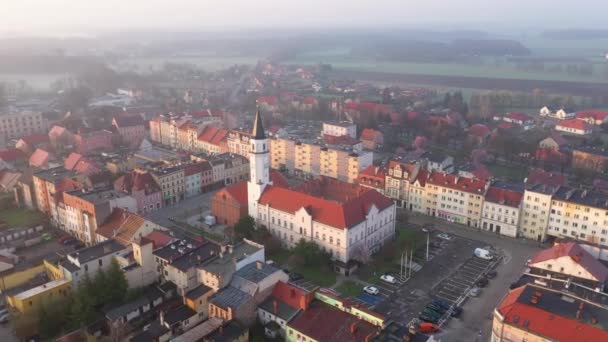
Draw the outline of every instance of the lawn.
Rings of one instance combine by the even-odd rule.
[[[497,178],[502,178],[506,179],[510,181],[522,182],[527,175],[527,169],[523,167],[513,166],[515,167],[504,166],[496,164],[490,164],[486,165],[487,169]]]
[[[333,286],[336,282],[336,274],[329,266],[313,267],[304,265],[296,268],[292,271],[300,274],[307,280],[309,280],[321,287],[329,287]]]
[[[4,221],[8,224],[9,228],[21,226],[30,226],[40,224],[43,222],[45,217],[42,213],[22,208],[18,208],[14,209],[5,209],[0,211],[0,220]]]
[[[341,294],[346,297],[354,297],[360,294],[362,290],[363,286],[359,283],[352,281],[349,280],[342,282],[342,284],[335,289]]]
[[[282,267],[286,265],[287,261],[287,260],[291,254],[292,253],[288,250],[282,248],[272,252],[268,251],[266,252],[266,256],[267,260],[271,260],[274,261],[277,266]]]

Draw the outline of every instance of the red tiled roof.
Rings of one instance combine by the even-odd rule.
[[[601,121],[605,120],[608,116],[608,112],[606,111],[592,110],[584,110],[586,111],[581,111],[576,113],[576,118],[583,119],[588,118],[592,118],[597,121]]]
[[[539,252],[531,259],[529,265],[532,265],[549,260],[552,260],[564,257],[569,257],[590,273],[600,282],[605,282],[608,278],[608,269],[599,261],[577,243],[575,242],[566,242],[564,243],[557,243],[552,247]]]
[[[380,210],[386,209],[394,203],[376,191],[375,190],[359,187],[360,194],[343,202],[329,200],[304,193],[303,190],[295,190],[287,189],[276,186],[268,186],[259,199],[259,203],[285,212],[294,213],[303,207],[311,216],[313,220],[336,228],[347,229],[354,226],[359,223],[364,221],[367,214],[374,204]],[[351,186],[355,186],[351,184],[344,183],[344,187]],[[305,188],[306,184],[303,185],[299,189]]]
[[[472,135],[477,137],[484,138],[489,135],[490,131],[487,126],[486,126],[482,124],[473,124],[468,130],[468,134]]]
[[[530,121],[534,120],[534,118],[527,114],[520,112],[510,112],[512,113],[508,113],[505,117],[506,117],[512,120],[522,121],[523,122]]]
[[[359,184],[363,184],[384,190],[385,185],[386,173],[386,168],[380,167],[374,165],[370,165],[365,169],[360,172],[358,176],[357,181]]]
[[[287,188],[289,187],[288,181],[286,179],[280,172],[275,170],[271,170],[270,173],[270,178],[273,183],[274,186],[277,186]]]
[[[504,122],[502,123],[501,123],[497,126],[498,128],[506,130],[514,128],[514,125],[510,123]]]
[[[495,203],[512,207],[519,207],[520,204],[523,197],[523,193],[521,192],[505,189],[495,187],[491,186],[486,193],[485,200],[489,202]]]
[[[303,101],[304,104],[313,104],[313,105],[317,103],[319,101],[314,97],[309,96],[304,98]]]
[[[224,129],[220,129],[214,136],[212,140],[211,141],[212,144],[218,145],[227,140],[228,131]]]
[[[49,160],[50,156],[49,152],[39,148],[38,147],[30,157],[29,160],[29,165],[34,167],[38,167],[41,168],[47,165]]]
[[[488,181],[491,177],[492,179],[493,175],[486,167],[482,165],[478,165],[472,172],[475,178],[485,181]]]
[[[562,316],[553,312],[544,310],[528,302],[520,299],[529,284],[510,291],[496,309],[503,317],[505,323],[516,327],[519,329],[527,331],[531,334],[538,335],[549,340],[558,341],[572,341],[583,342],[608,341],[608,332],[589,324],[577,320]],[[539,300],[543,301],[542,296]]]
[[[527,181],[526,183],[530,185],[543,184],[549,186],[560,186],[566,184],[566,176],[562,174],[558,173],[551,173],[546,171],[542,169],[531,169],[528,174]]]
[[[586,122],[580,119],[572,119],[568,120],[563,120],[559,122],[556,126],[557,127],[561,127],[579,130],[587,131],[592,130],[592,126]]]
[[[432,184],[465,192],[479,194],[484,194],[486,185],[485,181],[477,179],[473,179],[464,177],[460,177],[456,175],[433,171],[428,178],[427,183]]]
[[[300,288],[286,283],[282,281],[278,281],[275,285],[272,292],[272,297],[288,305],[293,308],[298,309],[305,309],[309,304],[312,297],[308,298],[306,291]]]
[[[189,176],[193,175],[197,173],[201,173],[203,169],[203,167],[202,163],[194,163],[196,164],[191,164],[186,166],[184,170],[184,174],[185,176]]]
[[[273,125],[267,129],[267,132],[271,134],[276,134],[282,127],[278,125]]]
[[[64,134],[66,132],[66,128],[56,125],[52,127],[48,134],[49,138],[57,138]]]
[[[114,208],[111,214],[106,219],[102,225],[97,228],[96,233],[109,239],[113,238],[125,246],[130,244],[133,240],[138,230],[143,226],[145,221],[141,216],[120,208]]]
[[[375,326],[370,323],[352,315],[319,301],[313,301],[308,309],[300,312],[292,321],[288,323],[288,326],[302,334],[317,341],[342,341],[363,342],[374,336],[378,332],[380,328]]]
[[[346,103],[344,106],[345,109],[350,110],[367,111],[371,112],[376,111],[384,111],[388,112],[390,110],[387,106],[380,104],[369,102],[349,102],[351,103]]]
[[[89,160],[85,158],[82,158],[76,165],[73,169],[73,171],[77,172],[78,174],[89,175],[99,173],[103,170],[93,161]]]
[[[359,141],[348,135],[336,136],[335,136],[324,134],[323,137],[324,143],[330,145],[351,145],[351,146],[359,143]]]
[[[264,103],[270,105],[275,105],[278,103],[278,99],[274,96],[261,96],[257,98],[257,102],[260,103]]]
[[[234,199],[236,201],[243,206],[248,206],[248,192],[247,181],[242,181],[231,186],[224,188]],[[277,171],[271,169],[270,176],[272,183],[273,181],[273,186],[287,188],[288,186],[287,180]]]
[[[156,230],[145,236],[145,238],[153,242],[153,249],[155,250],[159,248],[163,247],[171,242],[173,239],[171,236],[161,231]]]
[[[76,165],[80,160],[83,156],[80,154],[73,152],[64,160],[64,167],[69,170],[73,170]]]
[[[18,149],[14,148],[9,148],[11,149],[0,150],[0,159],[6,162],[12,162],[21,159],[25,159],[26,156],[24,152]]]
[[[429,174],[428,171],[424,170],[420,170],[417,175],[415,179],[412,182],[412,183],[418,181],[420,185],[424,187],[428,179]]]
[[[135,191],[147,190],[146,191],[147,194],[153,193],[161,191],[160,187],[154,179],[150,173],[146,172],[138,172],[134,171],[124,175],[117,179],[114,184],[115,189],[131,194]]]
[[[23,137],[19,140],[22,140],[29,145],[34,145],[42,143],[47,142],[49,141],[49,137],[47,134],[35,133],[37,134],[33,134],[26,136]]]

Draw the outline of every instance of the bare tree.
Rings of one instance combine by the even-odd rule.
[[[357,246],[353,252],[352,258],[357,261],[361,262],[363,264],[367,264],[371,261],[372,257],[370,249],[366,248],[364,243],[362,243]]]

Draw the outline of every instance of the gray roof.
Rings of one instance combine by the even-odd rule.
[[[288,321],[296,315],[299,311],[299,309],[290,306],[284,302],[275,298],[271,296],[259,305],[259,308],[263,310],[273,314],[282,319]],[[277,305],[276,313],[274,307],[274,301]]]
[[[49,169],[35,172],[33,175],[37,177],[45,180],[51,182],[57,182],[62,180],[66,178],[72,178],[77,176],[77,173],[73,171],[65,169],[62,165],[58,167]]]
[[[559,188],[554,195],[552,199],[556,200],[579,204],[585,206],[603,209],[608,209],[608,196],[600,192],[592,190],[580,189],[568,187],[563,186]]]
[[[95,245],[81,249],[69,254],[70,256],[75,258],[82,264],[119,251],[125,249],[124,246],[113,239],[110,239]]]
[[[243,335],[246,329],[242,325],[235,321],[231,320],[226,323],[221,329],[217,329],[205,337],[209,342],[228,342],[235,341],[239,337]]]
[[[271,275],[281,270],[276,267],[266,263],[262,262],[253,262],[246,265],[236,272],[235,271],[235,276],[237,276],[252,282],[254,283],[258,283],[266,278]]]
[[[132,301],[117,307],[110,310],[106,313],[106,317],[110,320],[115,320],[125,316],[130,313],[135,311],[142,307],[151,303],[149,299],[145,297],[141,297]]]
[[[90,191],[76,190],[65,192],[71,195],[80,198],[85,201],[95,204],[100,204],[105,203],[112,199],[120,198],[128,196],[127,194],[111,189],[105,188],[107,189],[96,190]]]
[[[246,293],[238,289],[231,286],[228,286],[217,293],[210,298],[210,302],[219,307],[224,308],[236,308],[253,299],[253,297]]]
[[[213,258],[217,257],[220,251],[220,246],[212,242],[208,242],[200,247],[175,259],[171,263],[171,265],[184,272],[191,268],[196,266],[201,265],[206,262]]]
[[[200,285],[186,293],[186,296],[188,299],[195,300],[199,298],[205,294],[210,292],[214,290],[202,284],[200,284]]]
[[[197,314],[198,313],[187,306],[182,305],[169,311],[164,315],[164,321],[171,326],[175,324],[183,321]]]
[[[169,332],[169,329],[162,325],[159,320],[154,320],[156,321],[152,322],[147,330],[131,338],[130,342],[147,342],[152,341],[165,334]]]

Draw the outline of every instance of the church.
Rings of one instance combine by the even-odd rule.
[[[378,251],[382,245],[393,238],[395,233],[396,207],[393,201],[375,190],[325,177],[321,177],[291,188],[273,183],[270,176],[270,159],[269,142],[265,134],[259,109],[255,118],[250,145],[250,178],[247,184],[248,213],[258,224],[263,225],[287,247],[291,248],[301,239],[315,242],[324,250],[332,255],[336,271],[347,274],[356,266],[355,260],[362,260],[368,258],[370,253]]]

